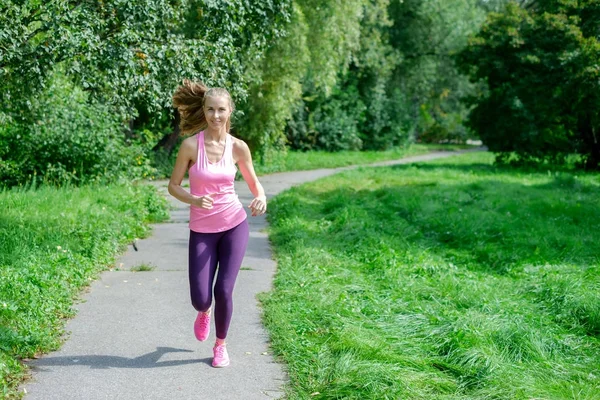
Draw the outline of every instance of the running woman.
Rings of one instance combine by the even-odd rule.
[[[198,340],[205,341],[209,335],[211,324],[211,307],[214,299],[214,317],[216,333],[212,366],[225,368],[230,363],[226,345],[226,339],[233,311],[232,296],[237,276],[245,253],[249,235],[246,211],[234,191],[234,180],[237,166],[254,197],[249,206],[252,217],[264,214],[267,208],[265,192],[255,173],[249,148],[245,142],[229,134],[234,104],[228,90],[221,88],[208,88],[200,82],[184,80],[182,85],[174,93],[173,104],[179,111],[181,119],[180,128],[183,135],[193,134],[182,142],[168,186],[169,193],[179,200],[190,205],[189,278],[192,305],[198,312],[194,325],[194,333]],[[181,185],[187,171],[191,191],[186,191]]]

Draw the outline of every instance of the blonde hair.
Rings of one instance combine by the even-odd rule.
[[[232,114],[235,108],[230,92],[223,88],[209,88],[201,82],[196,82],[186,79],[181,86],[177,88],[173,96],[173,105],[178,109],[180,116],[180,130],[182,135],[193,134],[207,127],[207,123],[204,111],[204,105],[206,97],[227,97]],[[231,125],[231,117],[227,119],[226,128],[229,132]]]

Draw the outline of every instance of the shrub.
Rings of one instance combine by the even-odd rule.
[[[30,110],[22,111],[22,118],[0,124],[0,180],[5,187],[39,181],[56,185],[67,183],[77,184],[102,180],[114,181],[120,178],[145,177],[154,173],[141,147],[126,142],[123,131],[124,125],[105,105],[89,102],[87,94],[57,72],[41,97],[32,100]]]
[[[405,105],[405,94],[400,91],[396,91],[390,94],[386,93],[385,88],[377,86],[372,89],[363,97],[366,105],[366,119],[361,130],[361,135],[364,150],[387,150],[391,148],[403,146],[413,140],[412,127],[414,123],[407,111],[408,106]]]
[[[292,119],[288,124],[287,131],[287,139],[292,149],[305,150],[324,150],[329,151],[352,150],[361,150],[362,146],[359,129],[364,120],[365,105],[360,98],[357,88],[353,85],[349,85],[345,88],[336,88],[330,97],[321,96],[313,100],[308,99],[300,103]]]

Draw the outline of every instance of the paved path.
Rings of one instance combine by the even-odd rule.
[[[71,333],[62,348],[39,359],[28,362],[32,371],[32,379],[22,387],[28,400],[111,399],[136,400],[206,399],[251,400],[283,397],[282,386],[286,381],[284,366],[275,362],[268,345],[268,336],[262,326],[256,294],[270,289],[275,267],[265,230],[265,217],[250,217],[250,242],[237,283],[234,297],[235,311],[228,337],[228,348],[231,359],[231,367],[216,370],[210,366],[214,338],[214,328],[208,341],[202,343],[195,341],[192,328],[196,313],[190,304],[187,277],[188,206],[168,196],[174,206],[169,223],[155,224],[151,237],[137,242],[138,252],[130,247],[111,271],[104,272],[76,306],[78,316],[68,322],[66,330]],[[353,167],[266,175],[260,178],[269,198],[296,184],[327,176]],[[460,152],[440,152],[377,164],[384,165],[415,162],[454,155]],[[236,182],[236,189],[243,204],[248,205],[252,197],[244,182]],[[134,272],[130,269],[145,263],[156,268],[152,271]],[[166,181],[158,185],[166,194]]]

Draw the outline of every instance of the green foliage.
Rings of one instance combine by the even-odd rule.
[[[558,0],[545,2],[533,2],[524,8],[511,1],[503,13],[491,13],[481,31],[471,39],[468,47],[459,56],[458,60],[463,70],[468,73],[473,81],[484,81],[488,88],[479,92],[473,100],[475,107],[469,116],[469,126],[476,130],[490,149],[498,154],[500,160],[508,161],[513,154],[520,162],[537,161],[561,162],[571,153],[581,154],[587,168],[600,168],[600,142],[598,136],[600,124],[600,42],[597,35],[600,28],[600,2],[596,0],[581,2]]]
[[[350,64],[353,55],[360,47],[360,24],[362,19],[365,0],[330,1],[326,2],[318,0],[296,0],[296,4],[300,7],[305,16],[308,27],[307,45],[310,52],[310,65],[306,72],[305,90],[315,95],[321,93],[329,95],[337,83],[340,74],[344,74]]]
[[[303,90],[304,94],[287,126],[286,135],[292,149],[321,149],[330,151],[383,148],[406,144],[405,141],[388,140],[384,133],[391,131],[389,120],[394,113],[389,110],[384,87],[394,65],[392,50],[385,35],[385,30],[392,23],[387,17],[388,0],[357,2],[353,4],[334,3],[324,7],[312,8],[306,12],[313,16],[309,18],[310,32],[320,32],[308,39],[311,52],[311,62],[307,69]],[[336,43],[343,39],[349,43],[342,48]],[[376,146],[371,144],[378,140],[387,144]],[[336,21],[328,24],[322,20]]]
[[[389,12],[394,24],[389,30],[390,40],[403,60],[395,67],[392,80],[388,85],[403,92],[403,101],[396,104],[402,119],[410,121],[416,139],[425,142],[436,142],[442,140],[451,140],[463,142],[471,135],[460,125],[467,114],[467,109],[461,102],[462,98],[471,93],[473,89],[467,78],[459,73],[451,56],[464,47],[469,34],[476,32],[484,17],[484,13],[477,1],[461,0],[448,0],[444,1],[432,0],[422,1],[414,0],[400,1],[396,0],[391,2]]]
[[[306,42],[308,34],[305,18],[298,6],[294,6],[286,35],[279,37],[275,43],[268,50],[263,59],[258,59],[253,72],[257,76],[249,90],[250,94],[245,103],[239,105],[245,115],[240,124],[239,134],[249,141],[252,148],[258,157],[258,161],[264,164],[271,162],[272,152],[285,149],[285,138],[283,134],[286,123],[290,118],[295,105],[300,98],[302,89],[300,81],[304,76],[309,59],[308,51]]]
[[[463,142],[472,135],[461,124],[468,111],[459,100],[473,90],[473,85],[457,71],[451,55],[465,46],[468,35],[476,31],[484,16],[481,3],[471,0],[429,1],[362,0],[360,12],[349,11],[337,2],[323,6],[305,10],[310,32],[319,32],[308,39],[311,58],[303,85],[303,101],[298,104],[286,131],[288,142],[293,149],[324,149],[328,150],[353,149],[381,150],[404,145],[415,139],[426,142],[454,141]],[[331,50],[341,37],[337,30],[342,26],[349,44],[336,52]],[[340,21],[330,29],[325,21]],[[343,12],[346,17],[335,16]],[[330,58],[323,60],[324,55]]]
[[[266,2],[224,2],[189,0],[168,1],[160,0],[115,0],[75,3],[64,0],[49,2],[27,1],[23,3],[10,0],[3,3],[0,14],[0,72],[2,108],[17,112],[35,92],[43,87],[46,79],[58,63],[67,64],[67,73],[96,99],[115,106],[121,115],[131,117],[137,115],[140,110],[155,112],[170,107],[172,91],[183,77],[201,79],[211,86],[228,86],[238,98],[244,98],[246,93],[243,59],[248,56],[259,56],[271,39],[282,34],[279,27],[289,17],[290,1]]]
[[[350,63],[352,55],[359,46],[363,0],[336,2],[303,1],[294,1],[292,17],[286,27],[287,35],[274,42],[267,52],[265,58],[256,63],[251,63],[256,83],[251,86],[251,95],[241,108],[245,115],[240,127],[240,135],[250,141],[262,163],[274,162],[275,152],[285,149],[286,135],[293,148],[306,147],[312,148],[313,144],[305,146],[300,143],[309,143],[313,134],[321,136],[322,147],[327,149],[360,148],[360,140],[356,132],[344,133],[347,128],[355,129],[357,116],[343,109],[345,104],[325,104],[332,92],[341,93],[338,86],[339,77],[344,75]],[[312,103],[319,114],[312,123],[306,120],[303,113],[307,96],[322,99],[323,103]],[[337,123],[326,119],[339,117],[344,121]],[[323,132],[315,130],[317,125]],[[313,145],[318,146],[316,137]]]
[[[359,129],[364,119],[364,113],[365,107],[360,98],[356,86],[350,84],[342,88],[336,88],[331,96],[325,101],[318,102],[316,107],[312,115],[312,121],[316,135],[316,148],[323,149],[329,151],[352,150],[358,150],[362,148],[362,142]]]
[[[64,0],[48,2],[6,0],[0,6],[0,123],[26,125],[37,97],[44,92],[56,70],[60,68],[74,85],[87,93],[86,100],[126,122],[127,126],[120,134],[130,140],[142,142],[148,159],[153,159],[149,149],[161,148],[162,138],[173,134],[171,99],[173,91],[183,78],[198,79],[210,86],[226,86],[237,101],[243,103],[247,98],[251,86],[252,96],[264,93],[269,102],[265,109],[277,108],[278,112],[240,108],[241,112],[255,117],[245,137],[255,141],[256,147],[268,147],[282,138],[282,122],[293,108],[286,106],[286,100],[292,103],[297,99],[284,95],[300,83],[294,71],[295,43],[283,26],[295,11],[295,21],[302,21],[297,8],[293,11],[291,0],[256,2],[232,2],[205,0],[108,0],[100,2],[71,2]],[[277,49],[288,53],[284,59],[267,55],[265,60],[265,50],[274,43],[279,43]],[[5,175],[16,176],[17,165],[4,163],[1,167]],[[302,32],[301,22],[290,27],[291,33]],[[263,122],[268,126],[264,137],[257,134]],[[72,169],[57,172],[57,176],[68,178]],[[141,134],[149,131],[155,134],[140,138]],[[292,72],[284,69],[286,64],[291,64]],[[155,136],[152,143],[148,143],[149,136]],[[262,77],[264,65],[268,71]],[[174,149],[169,144],[167,154]]]
[[[309,128],[308,109],[304,101],[305,100],[299,100],[296,105],[296,107],[290,119],[287,123],[286,130],[286,136],[287,144],[292,150],[299,151],[308,151],[315,148],[316,140],[314,130]]]
[[[118,134],[144,150],[144,159],[155,160],[161,170],[169,169],[176,133],[170,101],[173,90],[182,78],[200,79],[210,86],[227,86],[239,106],[234,133],[248,141],[258,162],[271,164],[285,148],[339,150],[349,149],[382,150],[415,142],[462,142],[481,131],[494,148],[492,133],[526,126],[528,139],[500,141],[528,149],[543,136],[544,148],[541,152],[526,150],[520,158],[535,158],[553,152],[552,161],[561,159],[570,151],[580,152],[588,165],[593,165],[597,153],[581,150],[593,147],[597,128],[597,46],[596,0],[574,5],[567,0],[547,2],[519,1],[520,7],[506,0],[356,0],[346,1],[284,0],[260,2],[236,2],[204,0],[113,0],[75,3],[64,0],[50,2],[6,0],[0,7],[0,120],[4,136],[21,135],[40,93],[44,93],[59,68],[76,87],[87,93],[84,101],[119,118],[127,127]],[[478,30],[487,12],[503,10],[510,3],[504,18],[492,13],[489,21],[508,19],[496,28],[487,28],[490,46],[474,43],[462,57],[462,72],[471,73],[472,83],[456,68],[454,56],[466,46],[468,36]],[[555,57],[527,53],[529,44],[503,48],[502,40],[515,36],[520,40],[527,34],[546,39],[544,53],[558,42],[570,49]],[[481,65],[477,71],[514,70],[513,79],[521,83],[520,90],[501,85],[497,92],[488,92],[483,84],[494,82],[468,66]],[[60,162],[51,180],[73,179],[73,167]],[[466,97],[479,99],[468,128],[463,125],[469,109],[461,100]],[[0,167],[3,176],[18,176],[20,165],[4,161]],[[520,33],[520,20],[507,15],[531,15],[535,23]],[[540,89],[556,78],[564,81],[552,93]],[[532,118],[560,113],[561,118]],[[532,85],[537,88],[526,95],[520,93]],[[518,53],[519,63],[512,63],[510,55]],[[516,120],[498,117],[512,112]],[[535,97],[549,100],[530,105]]]
[[[138,272],[143,272],[152,271],[156,269],[156,266],[147,263],[144,263],[140,264],[131,268],[131,271]]]
[[[459,156],[435,162],[380,168],[364,168],[340,174],[292,189],[276,197],[270,206],[271,238],[279,265],[273,292],[261,297],[275,352],[286,361],[290,375],[287,398],[348,399],[516,399],[577,397],[591,399],[599,396],[597,366],[600,359],[600,343],[598,339],[600,267],[598,249],[600,181],[597,174],[577,174],[566,171],[532,171],[494,167],[492,153]]]
[[[118,117],[114,116],[109,108],[98,103],[89,103],[87,99],[88,95],[70,82],[60,73],[56,73],[47,84],[46,90],[33,100],[28,114],[21,119],[0,125],[0,180],[5,187],[31,182],[58,185],[68,183],[79,184],[98,180],[113,181],[123,178],[132,179],[152,176],[154,172],[140,146],[126,143],[123,134],[123,125]]]
[[[331,95],[327,98],[320,96],[311,101],[307,99],[300,102],[293,120],[288,126],[288,141],[292,149],[297,150],[319,149],[328,151],[359,150],[363,147],[359,129],[364,119],[365,107],[360,98],[358,90],[354,84],[349,83],[342,88],[336,87]]]
[[[286,139],[294,148],[337,149],[383,149],[406,145],[417,134],[424,140],[463,140],[468,133],[460,125],[466,110],[456,99],[471,89],[448,61],[448,54],[461,47],[467,34],[477,27],[481,2],[475,0],[429,1],[367,0],[336,1],[286,0],[259,2],[234,2],[199,0],[151,0],[87,2],[74,3],[63,0],[48,2],[6,0],[0,10],[0,121],[19,124],[27,119],[36,97],[45,91],[54,72],[61,67],[68,79],[88,94],[86,101],[99,104],[128,124],[122,133],[128,140],[142,144],[147,159],[157,159],[162,169],[174,148],[175,130],[170,102],[173,90],[182,78],[200,79],[210,86],[226,86],[238,104],[235,133],[249,142],[255,156],[262,163],[273,162],[277,153],[286,150]],[[14,175],[17,166],[3,163],[4,174]],[[67,168],[56,175],[67,177],[72,172]],[[167,154],[149,155],[162,147]]]
[[[39,353],[57,349],[62,341],[65,319],[74,315],[73,300],[101,271],[114,262],[114,258],[125,244],[148,233],[147,223],[163,220],[168,217],[165,201],[152,186],[105,185],[63,188],[17,189],[0,191],[0,206],[2,210],[0,236],[0,395],[15,394],[19,381],[25,375],[19,359],[30,358]]]

